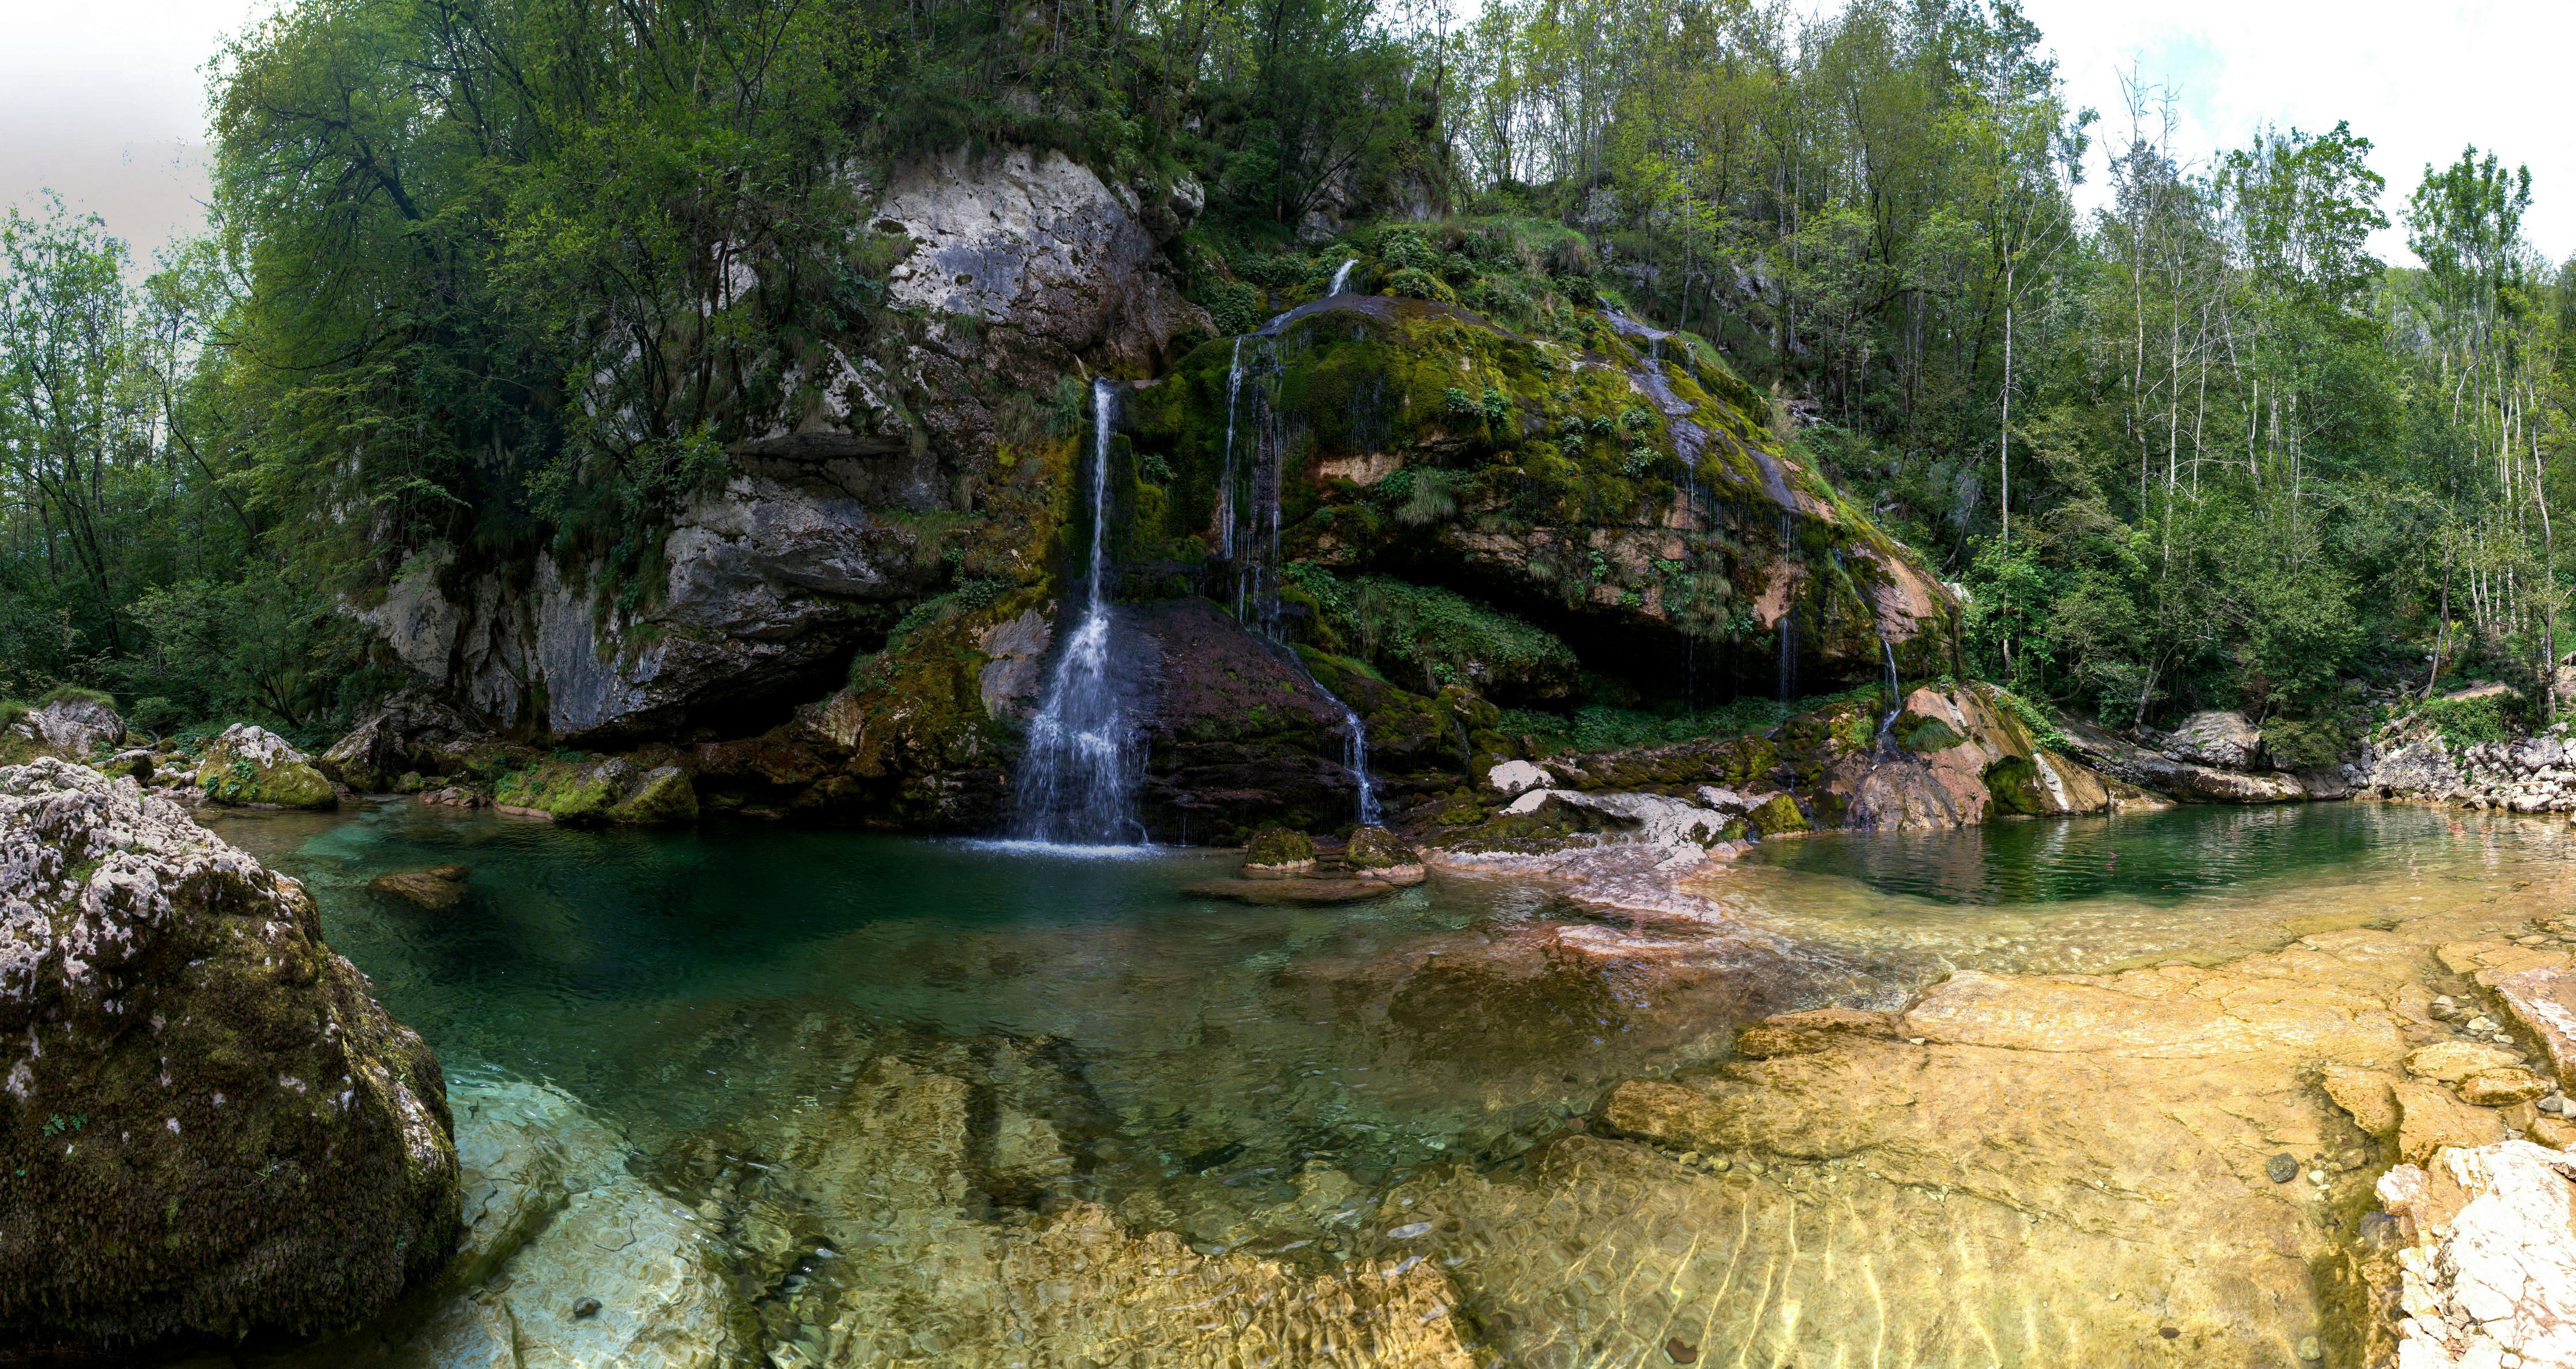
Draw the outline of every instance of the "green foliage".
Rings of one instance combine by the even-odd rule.
[[[2277,717],[2265,722],[2261,731],[2262,746],[2275,764],[2294,769],[2310,769],[2332,766],[2343,760],[2350,747],[2350,738],[2329,718],[2300,719]]]
[[[1455,305],[1458,301],[1457,293],[1449,284],[1427,271],[1407,266],[1391,273],[1382,285],[1383,294]]]
[[[1443,686],[1464,685],[1490,697],[1524,698],[1556,696],[1570,689],[1576,665],[1572,651],[1552,634],[1451,591],[1374,574],[1346,582],[1312,563],[1296,562],[1285,568],[1285,576],[1317,603],[1329,631],[1357,657],[1396,681],[1423,681],[1431,694]]]
[[[2419,711],[2446,743],[2457,745],[2508,740],[2516,732],[2515,721],[2523,703],[2518,696],[2499,691],[2476,694],[2463,698],[2437,698],[2426,703]]]

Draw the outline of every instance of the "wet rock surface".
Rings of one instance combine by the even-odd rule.
[[[0,1156],[9,1201],[0,1213],[0,1343],[25,1353],[115,1354],[260,1332],[307,1332],[364,1318],[437,1269],[452,1246],[460,1191],[443,1078],[436,1056],[371,998],[369,982],[321,941],[320,914],[305,889],[209,834],[169,800],[50,758],[0,771],[0,1036],[8,1040]]]
[[[2576,1158],[2522,1140],[2443,1151],[2423,1165],[2401,1165],[2378,1180],[2377,1195],[2400,1221],[2399,1280],[2394,1315],[2403,1317],[2394,1359],[2397,1369],[2445,1369],[2456,1366],[2576,1364]]]

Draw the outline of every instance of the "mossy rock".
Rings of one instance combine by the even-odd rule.
[[[1966,738],[1943,720],[1909,713],[1900,717],[1891,730],[1899,744],[1912,751],[1928,754],[1960,745]]]
[[[42,1052],[15,1051],[0,1117],[0,1176],[8,1228],[0,1233],[0,1360],[156,1363],[166,1351],[317,1332],[370,1317],[437,1272],[455,1248],[462,1194],[444,1076],[429,1047],[370,998],[368,981],[322,941],[320,912],[306,889],[213,837],[173,802],[55,758],[0,770],[0,868],[13,871],[11,914],[0,926],[0,959],[14,967],[0,999],[0,1038],[42,1042]]]
[[[635,779],[631,765],[614,757],[556,757],[502,776],[493,792],[495,806],[576,825],[609,822],[609,809],[619,801]]]
[[[608,808],[607,817],[617,823],[652,825],[694,821],[699,815],[698,800],[688,775],[677,766],[665,765],[644,772],[632,790]]]
[[[334,787],[306,755],[277,735],[254,725],[235,723],[209,744],[198,767],[198,785],[210,800],[221,804],[315,810],[336,808],[338,801]]]
[[[1257,831],[1247,845],[1245,870],[1290,871],[1311,868],[1316,860],[1313,841],[1305,833],[1278,826],[1270,826]]]
[[[1987,767],[1982,777],[1997,813],[2036,816],[2058,811],[2044,784],[2035,761],[2025,757],[2008,756]]]
[[[667,765],[645,771],[624,757],[558,756],[503,776],[494,792],[494,805],[572,825],[651,824],[692,821],[698,816],[698,801],[685,770]]]
[[[1789,794],[1777,794],[1747,814],[1746,819],[1753,831],[1764,837],[1808,831],[1812,826]]]
[[[1417,855],[1383,826],[1361,826],[1352,833],[1345,855],[1345,862],[1354,869],[1367,870],[1385,869],[1417,863]]]

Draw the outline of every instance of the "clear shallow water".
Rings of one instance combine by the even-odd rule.
[[[2107,898],[2176,903],[2253,882],[2351,878],[2400,869],[2454,866],[2487,838],[2518,842],[2548,835],[2543,825],[2418,805],[2333,803],[2251,807],[2192,805],[2107,818],[2013,820],[1947,832],[1827,833],[1761,845],[1746,857],[1746,864],[1855,880],[1880,893],[1972,905],[2053,904]]]
[[[1649,1073],[1701,1079],[1747,1017],[1834,1002],[1888,1005],[1953,969],[2095,971],[2180,957],[2213,964],[2337,928],[2434,917],[2444,940],[2575,908],[2566,823],[2383,805],[2191,810],[1928,835],[1827,836],[1777,843],[1694,881],[1735,918],[1729,929],[1597,927],[1581,909],[1533,886],[1448,879],[1372,903],[1331,908],[1250,907],[1187,896],[1183,886],[1231,871],[1232,854],[1142,850],[1107,859],[1021,843],[944,842],[730,823],[683,832],[583,831],[403,803],[335,815],[214,817],[219,833],[309,882],[332,941],[456,1070],[490,1067],[555,1084],[622,1125],[640,1173],[698,1204],[705,1174],[735,1175],[852,1091],[868,1061],[898,1056],[1046,1120],[1080,1161],[1063,1182],[1137,1231],[1176,1230],[1200,1250],[1251,1250],[1321,1273],[1394,1257],[1393,1212],[1438,1218],[1447,1269],[1496,1362],[1577,1365],[1654,1362],[1676,1328],[1708,1363],[1863,1363],[1887,1334],[2031,1323],[2050,1284],[2032,1271],[2096,1258],[2039,1212],[1957,1206],[1785,1144],[1719,1178],[1649,1148],[1570,1134],[1610,1084]],[[2198,1236],[2186,1226],[2135,1248],[2113,1286],[2147,1317],[2190,1324],[2197,1303],[2163,1291]],[[435,913],[366,887],[377,874],[451,863],[469,867],[469,898]],[[2119,1355],[2005,1348],[1994,1363],[2131,1362]],[[2027,1100],[1963,1119],[1961,1146],[2029,1114]],[[1738,1095],[1746,1126],[1820,1100]],[[2294,1341],[2316,1325],[2294,1297],[2260,1334]],[[1856,1267],[1885,1302],[1825,1312]],[[810,1296],[761,1306],[787,1333],[815,1318]],[[1829,1080],[1817,1125],[1848,1126]],[[1908,1243],[1940,1231],[1938,1260]]]
[[[1335,1165],[1374,1189],[1421,1165],[1509,1155],[1556,1131],[1617,1078],[1718,1053],[1732,1022],[1812,998],[1793,973],[1750,980],[1718,966],[1694,982],[1639,992],[1628,969],[1551,953],[1545,933],[1585,913],[1538,889],[1450,881],[1338,908],[1257,907],[1185,896],[1182,886],[1233,873],[1239,855],[1164,849],[1102,857],[1029,843],[940,841],[733,823],[677,832],[586,830],[392,803],[341,816],[252,815],[214,819],[220,834],[309,883],[333,946],[369,974],[388,1009],[426,1036],[452,1070],[487,1065],[560,1086],[629,1127],[644,1148],[835,1090],[867,1056],[966,1040],[1035,1042],[1063,1073],[1058,1126],[1097,1140],[1089,1193],[1108,1201],[1147,1192],[1203,1240],[1311,1160]],[[366,887],[377,874],[454,863],[470,869],[464,902],[438,913]]]

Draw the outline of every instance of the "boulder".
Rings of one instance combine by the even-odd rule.
[[[52,691],[39,705],[14,716],[0,709],[0,763],[19,763],[45,755],[73,761],[84,761],[101,749],[118,744],[126,733],[109,697],[93,691],[65,688]]]
[[[275,734],[252,724],[233,724],[208,745],[198,768],[198,784],[209,800],[228,805],[328,810],[337,806],[337,795],[330,781],[311,763],[312,759]]]
[[[401,690],[385,699],[377,709],[313,762],[326,777],[364,793],[391,791],[406,774],[450,776],[463,768],[468,751],[484,737],[461,713],[414,690]]]
[[[2404,1318],[2395,1362],[2404,1369],[2439,1369],[2521,1363],[2534,1366],[2576,1364],[2576,1158],[2523,1140],[2452,1149],[2390,1170],[2376,1183],[2378,1197],[2399,1221],[2406,1244],[2399,1252],[2395,1311]]]
[[[0,1039],[9,1043],[0,1077],[0,1175],[10,1176],[0,1217],[0,1342],[37,1353],[116,1355],[261,1331],[312,1332],[372,1315],[440,1266],[454,1247],[460,1190],[444,1078],[431,1050],[371,999],[366,979],[322,942],[318,909],[304,888],[201,829],[173,802],[84,768],[49,759],[0,770]]]
[[[2185,802],[2266,804],[2304,800],[2308,793],[2294,776],[2270,773],[2246,773],[2183,760],[2138,746],[2093,725],[2070,719],[2062,725],[2070,752],[2081,762],[2106,776]]]
[[[1282,827],[1272,826],[1256,832],[1246,849],[1246,860],[1242,870],[1249,876],[1281,876],[1303,872],[1313,868],[1316,860],[1313,842],[1306,834]]]
[[[391,872],[377,877],[369,882],[370,889],[400,898],[431,911],[444,911],[457,905],[465,898],[468,872],[465,866],[449,864],[420,870]]]
[[[2160,748],[2165,755],[2183,762],[2226,769],[2247,770],[2261,768],[2263,756],[2260,733],[2244,714],[2229,709],[2193,713],[2163,738]]]
[[[675,766],[659,766],[648,770],[621,756],[555,756],[503,776],[494,789],[493,804],[503,812],[577,825],[674,823],[694,820],[698,815],[697,799],[687,773]]]

